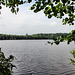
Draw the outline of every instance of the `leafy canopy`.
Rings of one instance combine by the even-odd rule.
[[[1,0],[0,1],[0,5],[1,3],[0,9],[1,9],[3,4],[5,6],[11,8],[11,12],[16,14],[19,10],[19,7],[18,6],[25,3],[31,3],[33,1],[34,3],[30,9],[34,11],[36,13],[42,10],[43,10],[45,15],[49,18],[53,17],[53,16],[61,19],[62,18],[64,19],[62,20],[63,24],[65,24],[74,25],[75,17],[74,10],[75,12],[75,6],[74,8],[75,4],[74,6],[75,2],[74,0]],[[67,16],[65,18],[63,17],[66,13]]]

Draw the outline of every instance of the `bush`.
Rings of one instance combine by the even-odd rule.
[[[16,66],[12,64],[13,59],[14,61],[14,57],[15,56],[11,55],[7,58],[5,56],[3,52],[1,52],[1,47],[0,50],[0,75],[12,75],[13,71],[12,72],[13,67],[17,67]]]

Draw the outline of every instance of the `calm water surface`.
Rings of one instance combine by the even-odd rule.
[[[28,74],[32,73],[32,75],[75,75],[75,66],[74,66],[70,64],[69,65],[70,61],[69,59],[68,61],[68,58],[72,58],[72,54],[71,56],[70,51],[74,49],[75,45],[74,43],[72,43],[69,45],[68,45],[64,42],[65,43],[60,43],[60,45],[55,45],[55,44],[51,46],[52,45],[47,44],[47,41],[49,40],[8,40],[4,41],[0,41],[0,47],[2,47],[2,51],[4,52],[6,57],[7,57],[12,54],[12,56],[13,54],[16,58],[13,63],[17,66],[17,69],[14,69],[14,74],[12,75],[30,75]]]

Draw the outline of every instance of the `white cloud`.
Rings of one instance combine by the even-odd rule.
[[[67,26],[62,26],[62,24],[61,20],[53,17],[52,19],[49,19],[46,17],[45,16],[43,12],[43,11],[36,13],[32,12],[34,11],[29,10],[29,6],[22,5],[24,6],[20,6],[20,10],[17,15],[11,13],[10,9],[8,8],[3,7],[3,9],[1,11],[2,13],[0,17],[0,31],[1,33],[14,34],[23,34],[30,33],[28,34],[37,33],[41,33],[42,32],[47,33],[52,32],[50,33],[55,32],[68,32],[75,28],[75,26],[71,26],[65,25]]]

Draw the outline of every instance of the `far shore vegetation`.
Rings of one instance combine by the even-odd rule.
[[[0,40],[33,40],[46,39],[55,39],[57,37],[61,37],[59,36],[66,35],[64,36],[69,35],[71,34],[69,33],[37,33],[39,34],[35,34],[29,35],[30,34],[22,35],[12,35],[4,34],[0,34]]]

